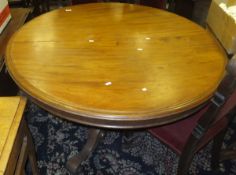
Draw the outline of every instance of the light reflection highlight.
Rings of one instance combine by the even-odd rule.
[[[71,12],[72,10],[73,9],[68,9],[68,8],[64,10],[67,12]]]
[[[143,51],[143,48],[137,48],[138,51]]]
[[[106,82],[105,85],[108,86],[112,85],[112,82]]]
[[[96,42],[92,39],[87,40],[91,43]]]
[[[144,91],[144,92],[148,90],[148,89],[144,87],[143,89],[142,87],[142,91]]]

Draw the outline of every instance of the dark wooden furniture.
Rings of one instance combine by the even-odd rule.
[[[151,7],[165,9],[166,7],[166,0],[147,0],[149,1],[145,0],[139,0],[139,4]]]
[[[190,19],[192,18],[194,6],[194,0],[174,0],[175,5],[174,10],[174,12],[180,15]]]
[[[0,174],[9,175],[21,175],[25,174],[25,168],[28,159],[33,175],[37,175],[39,174],[37,166],[34,147],[32,139],[29,130],[23,117],[23,113],[25,108],[26,103],[26,99],[21,97],[0,97],[0,108],[1,112],[0,119],[0,129],[1,133],[0,150]]]
[[[236,143],[235,141],[233,142],[225,148],[222,148],[224,139],[230,124],[234,120],[235,120],[236,111],[235,110],[233,114],[228,116],[228,126],[220,135],[219,139],[217,141],[218,147],[216,147],[221,149],[219,150],[218,148],[217,150],[219,154],[218,155],[218,160],[214,162],[215,166],[215,170],[217,170],[219,163],[220,162],[231,159],[236,159]],[[236,55],[235,55],[230,59],[236,59]],[[235,101],[236,97],[234,97],[234,101]],[[234,127],[233,129],[235,129]]]
[[[235,116],[236,108],[236,57],[235,59],[231,59],[227,68],[227,72],[224,78],[217,89],[216,93],[209,102],[206,107],[201,110],[188,118],[171,124],[150,129],[149,131],[158,138],[175,151],[180,157],[178,169],[178,175],[186,175],[190,166],[195,153],[201,149],[207,143],[212,140],[214,140],[212,155],[212,169],[216,169],[219,161],[221,146],[219,143],[219,138],[221,141],[221,136],[227,128],[229,121],[229,117],[234,114]]]
[[[126,129],[143,128],[162,125],[182,119],[195,111],[212,96],[223,76],[227,59],[224,52],[213,37],[203,29],[190,21],[168,12],[148,7],[119,3],[95,3],[59,9],[39,17],[32,21],[21,29],[8,44],[6,55],[6,63],[9,71],[14,80],[25,93],[40,106],[61,117],[72,121],[96,127],[119,129]],[[91,131],[98,137],[102,134],[95,129]]]
[[[12,35],[24,24],[28,16],[31,12],[31,9],[25,8],[11,8],[11,12],[12,18],[11,20],[0,36],[0,83],[1,81],[0,88],[0,96],[4,96],[15,95],[17,94],[18,89],[16,85],[12,80],[6,70],[4,64],[4,55],[7,44]]]
[[[36,4],[36,9],[38,9],[39,14],[40,14],[50,11],[50,2],[52,1],[48,0],[35,0],[37,3],[36,2],[37,6]],[[62,1],[60,0],[59,0],[57,1]]]
[[[42,10],[40,8],[40,2],[43,0],[12,0],[8,2],[10,3],[9,4],[10,8],[30,8],[32,12],[33,16],[37,16],[42,13]]]

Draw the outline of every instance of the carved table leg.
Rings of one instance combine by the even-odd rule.
[[[96,147],[98,142],[103,138],[104,134],[102,130],[93,128],[90,128],[88,132],[88,137],[87,141],[85,145],[79,154],[72,157],[67,161],[66,166],[69,171],[74,174],[78,172],[79,168],[81,163],[87,159],[90,154]]]

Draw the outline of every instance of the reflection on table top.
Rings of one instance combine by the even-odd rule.
[[[20,88],[42,106],[65,118],[78,122],[97,126],[110,127],[130,128],[152,126],[169,122],[181,118],[178,114],[191,109],[205,102],[212,94],[223,76],[226,59],[224,53],[213,37],[203,29],[195,24],[179,16],[163,11],[147,7],[118,3],[100,3],[75,6],[59,9],[40,16],[26,24],[11,40],[7,49],[7,65],[10,73]]]

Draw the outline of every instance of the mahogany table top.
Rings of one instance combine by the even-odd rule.
[[[210,98],[224,75],[224,71],[227,60],[223,51],[212,35],[196,24],[184,18],[168,12],[152,8],[136,5],[117,3],[95,3],[58,9],[40,16],[24,25],[12,38],[8,44],[6,56],[6,63],[11,75],[20,88],[40,105],[50,111],[64,118],[77,122],[94,126],[113,128],[136,128],[159,125],[177,120],[183,117],[185,112],[195,108]]]

